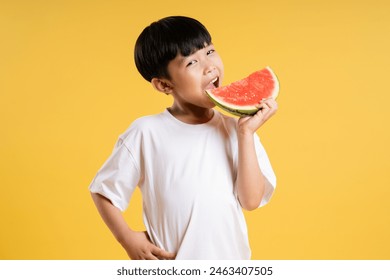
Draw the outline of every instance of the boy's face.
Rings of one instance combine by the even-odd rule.
[[[205,93],[205,89],[211,89],[219,86],[222,82],[224,71],[223,62],[212,44],[211,44],[186,57],[179,55],[168,64],[168,72],[171,78],[169,82],[174,100],[177,105],[184,106],[193,106],[210,109],[214,107],[215,105]]]

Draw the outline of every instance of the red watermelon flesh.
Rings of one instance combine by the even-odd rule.
[[[279,91],[279,83],[276,76],[270,67],[266,67],[251,74],[245,78],[232,83],[226,86],[216,88],[208,90],[206,92],[216,105],[225,110],[237,116],[254,115],[259,110],[256,106],[265,98],[277,98]]]

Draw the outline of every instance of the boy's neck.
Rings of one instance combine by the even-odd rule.
[[[181,108],[177,106],[173,105],[172,107],[167,108],[167,109],[171,114],[173,116],[177,119],[185,123],[190,124],[201,124],[206,123],[212,119],[214,115],[214,110],[211,108],[203,108],[199,107],[193,108]]]

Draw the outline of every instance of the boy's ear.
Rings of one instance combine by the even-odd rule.
[[[168,95],[171,93],[172,93],[172,85],[169,80],[160,78],[153,78],[151,81],[151,83],[155,89]]]

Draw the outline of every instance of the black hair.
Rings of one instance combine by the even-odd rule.
[[[146,27],[139,36],[135,44],[134,57],[136,66],[141,75],[149,82],[155,77],[162,78],[170,78],[167,68],[169,62],[175,58],[179,53],[183,56],[187,56],[203,48],[211,43],[211,36],[203,24],[192,18],[181,16],[171,16],[159,20]]]

